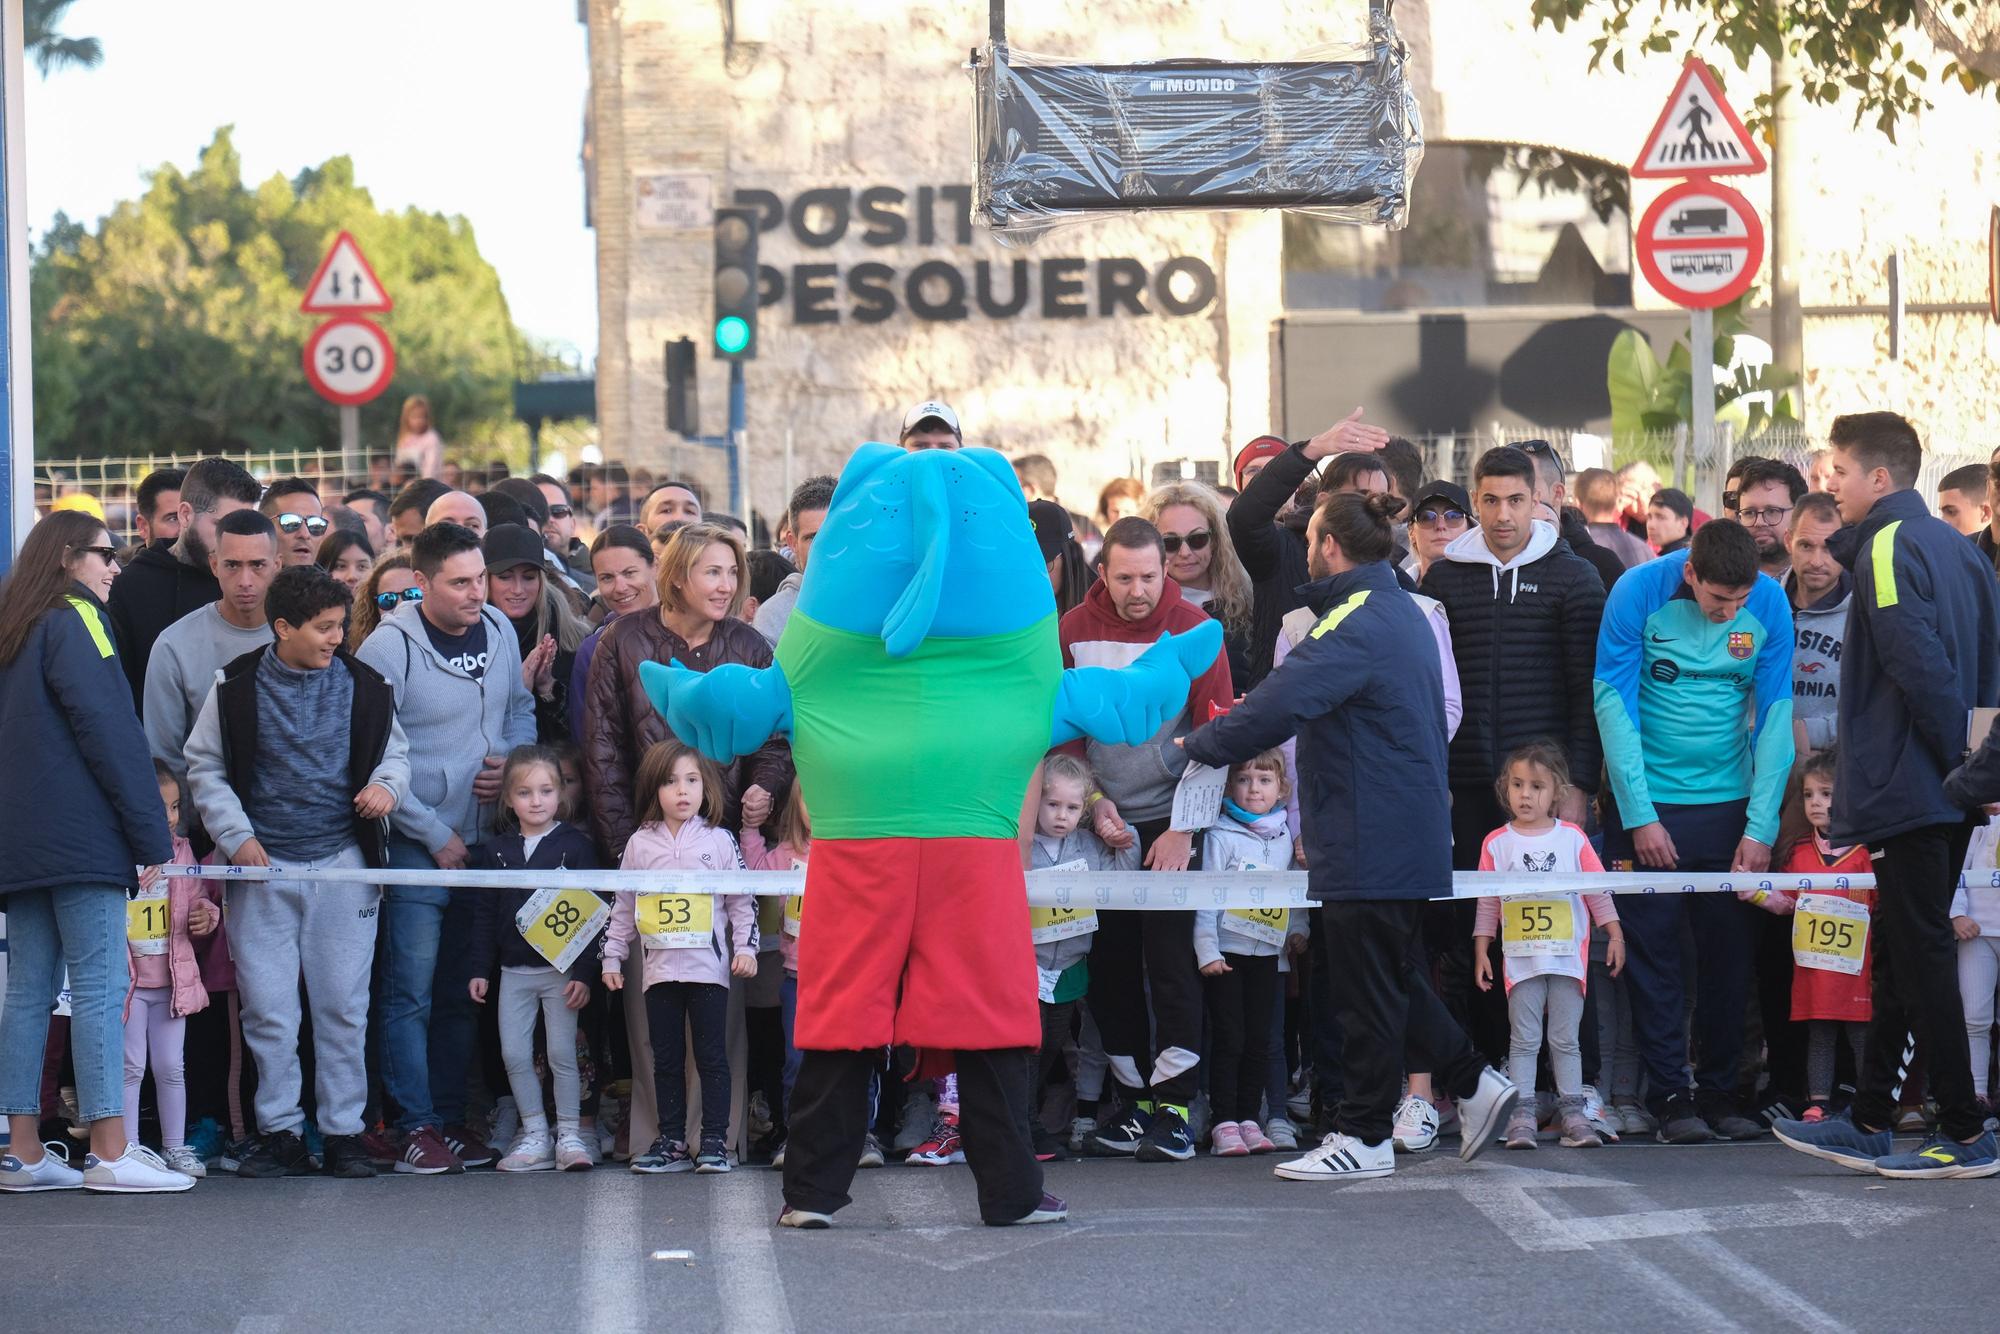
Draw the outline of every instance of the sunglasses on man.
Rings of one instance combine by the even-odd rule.
[[[312,538],[323,537],[330,527],[329,521],[322,516],[303,516],[293,513],[287,512],[277,515],[274,522],[279,531],[289,536],[298,533],[302,527]]]
[[[1207,548],[1211,540],[1211,533],[1207,530],[1196,530],[1183,537],[1177,534],[1167,534],[1162,536],[1162,542],[1165,553],[1169,555],[1177,554],[1181,550],[1183,543],[1192,551],[1200,551]]]
[[[561,504],[550,504],[549,509],[550,518],[554,520],[563,520],[572,517],[573,511],[570,506]]]
[[[401,602],[419,603],[423,602],[423,593],[421,588],[413,586],[397,592],[379,592],[373,596],[379,608],[385,611],[393,610]]]

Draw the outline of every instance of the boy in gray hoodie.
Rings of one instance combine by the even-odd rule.
[[[356,655],[390,682],[412,758],[410,782],[393,813],[387,864],[398,869],[461,869],[469,847],[491,828],[505,754],[536,739],[532,696],[523,682],[517,636],[503,614],[486,604],[486,567],[478,535],[448,521],[425,528],[412,543],[412,559],[421,601],[403,604],[368,637]],[[375,1145],[378,1154],[394,1153],[396,1171],[428,1175],[458,1171],[492,1161],[483,1137],[464,1126],[466,1084],[478,1019],[468,993],[474,906],[468,895],[436,887],[390,885],[384,899],[377,1021],[384,1088],[400,1109],[401,1144]]]

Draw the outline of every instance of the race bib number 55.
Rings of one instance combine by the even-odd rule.
[[[1569,899],[1547,899],[1526,898],[1502,901],[1502,954],[1512,956],[1559,955],[1578,949],[1574,909]]]

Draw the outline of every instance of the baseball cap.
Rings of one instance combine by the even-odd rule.
[[[1419,490],[1410,513],[1412,519],[1423,509],[1428,501],[1441,500],[1465,514],[1470,521],[1477,522],[1465,489],[1454,482],[1441,479],[1427,483]]]
[[[1029,503],[1028,512],[1044,562],[1052,560],[1065,549],[1072,538],[1074,530],[1069,514],[1059,503],[1039,499]]]
[[[1261,459],[1269,459],[1285,452],[1288,447],[1287,442],[1277,437],[1265,435],[1255,438],[1238,452],[1233,462],[1233,472],[1239,488],[1242,484],[1243,471],[1248,465]]]
[[[948,404],[937,400],[927,400],[910,407],[903,419],[901,433],[905,437],[927,420],[936,419],[942,422],[956,435],[962,439],[962,432],[958,415]]]
[[[542,566],[544,559],[543,544],[540,534],[518,523],[495,524],[481,541],[487,571],[492,572],[527,565]]]

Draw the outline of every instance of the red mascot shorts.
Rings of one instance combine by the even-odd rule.
[[[1013,839],[819,839],[812,842],[801,914],[795,1047],[813,1050],[860,1050],[895,1043],[936,1050],[1034,1048],[1041,1042],[1036,968],[1019,846]]]

